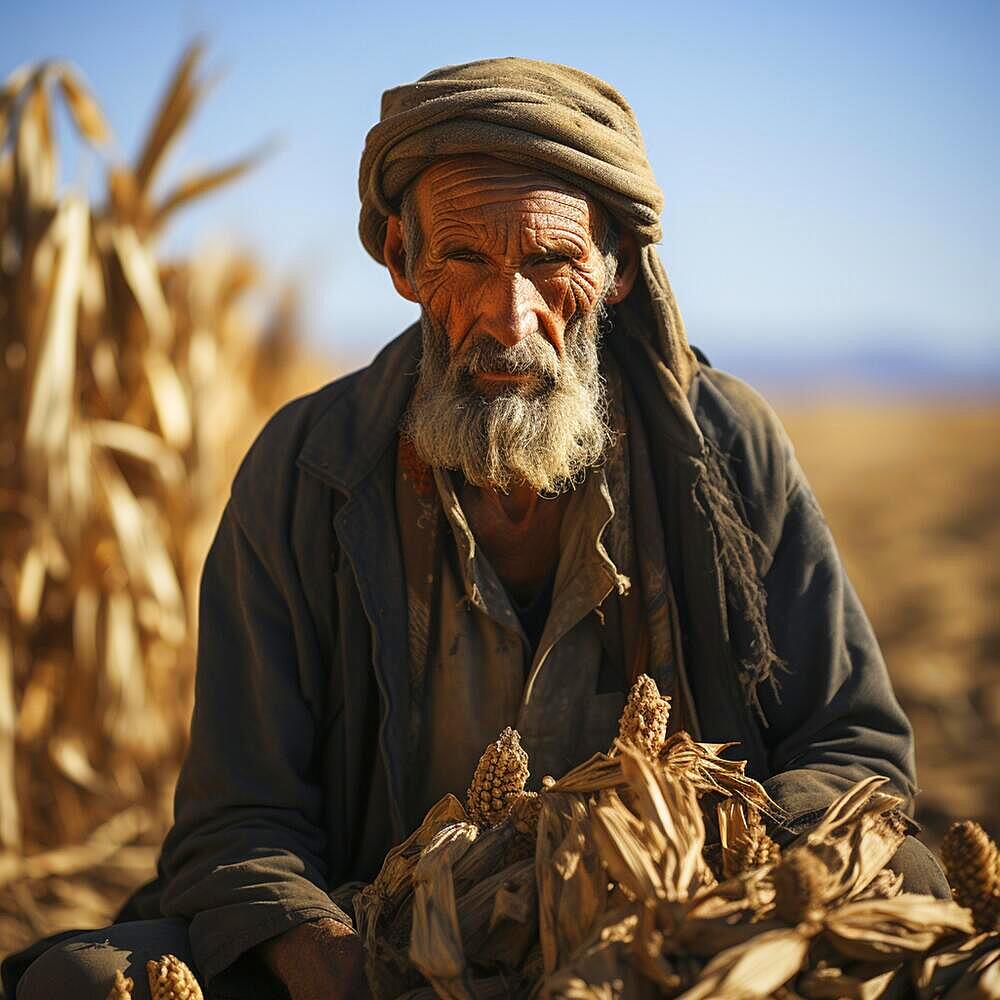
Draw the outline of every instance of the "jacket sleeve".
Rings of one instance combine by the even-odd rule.
[[[215,980],[249,949],[305,921],[328,917],[350,924],[350,919],[328,896],[322,788],[317,770],[317,717],[303,693],[299,652],[308,639],[296,575],[263,554],[266,548],[247,535],[231,499],[209,554],[202,577],[196,693],[190,747],[177,785],[174,827],[166,839],[161,859],[162,913],[190,920],[190,937],[196,962],[209,980]]]
[[[776,649],[786,666],[775,673],[777,691],[765,682],[759,691],[767,726],[763,729],[771,777],[764,783],[771,795],[789,813],[789,827],[796,832],[814,823],[831,800],[853,783],[874,773],[889,777],[893,789],[910,807],[916,790],[912,729],[894,694],[887,670],[869,621],[849,581],[823,515],[779,425],[775,430],[785,441],[783,518],[765,579],[769,625]]]

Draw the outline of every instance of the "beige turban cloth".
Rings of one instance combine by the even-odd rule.
[[[640,281],[615,313],[628,332],[644,336],[685,392],[697,367],[667,276],[654,245],[661,237],[662,194],[648,161],[639,127],[630,106],[614,88],[597,78],[569,67],[521,58],[500,58],[436,69],[416,82],[384,92],[380,120],[368,133],[360,169],[360,237],[367,251],[382,264],[387,215],[398,213],[400,200],[408,184],[436,158],[480,153],[524,165],[560,178],[592,196],[637,237],[641,252]]]

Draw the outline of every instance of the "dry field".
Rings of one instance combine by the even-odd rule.
[[[951,818],[978,818],[995,836],[1000,830],[1000,455],[1000,405],[941,403],[838,403],[812,408],[779,408],[840,547],[846,566],[877,631],[898,693],[916,728],[918,773],[922,790],[917,815],[928,843],[936,847]]]

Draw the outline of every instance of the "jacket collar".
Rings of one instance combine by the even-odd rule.
[[[367,367],[340,379],[329,387],[330,400],[308,434],[298,456],[298,464],[325,482],[349,494],[376,469],[381,458],[394,441],[416,378],[421,344],[420,322],[413,324],[386,346]]]

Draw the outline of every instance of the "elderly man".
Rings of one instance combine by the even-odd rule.
[[[482,748],[507,724],[519,729],[537,783],[609,745],[627,688],[644,671],[674,698],[673,722],[710,741],[739,741],[738,753],[786,812],[786,836],[809,826],[832,797],[862,776],[882,774],[908,803],[915,792],[912,741],[867,620],[845,576],[825,523],[777,419],[760,397],[692,352],[656,250],[661,201],[631,109],[610,86],[577,70],[518,59],[502,59],[445,68],[386,94],[361,165],[361,239],[404,297],[421,305],[421,322],[393,341],[370,366],[286,407],[267,426],[241,468],[203,575],[196,705],[190,751],[177,788],[176,823],[164,844],[157,881],[134,897],[116,926],[62,940],[26,970],[17,997],[105,997],[115,968],[141,969],[145,958],[170,951],[187,959],[215,997],[281,996],[277,979],[294,999],[363,996],[362,952],[349,915],[351,882],[371,879],[385,854],[444,792],[463,793]],[[929,854],[910,839],[894,860],[912,890],[945,894],[947,887]]]

